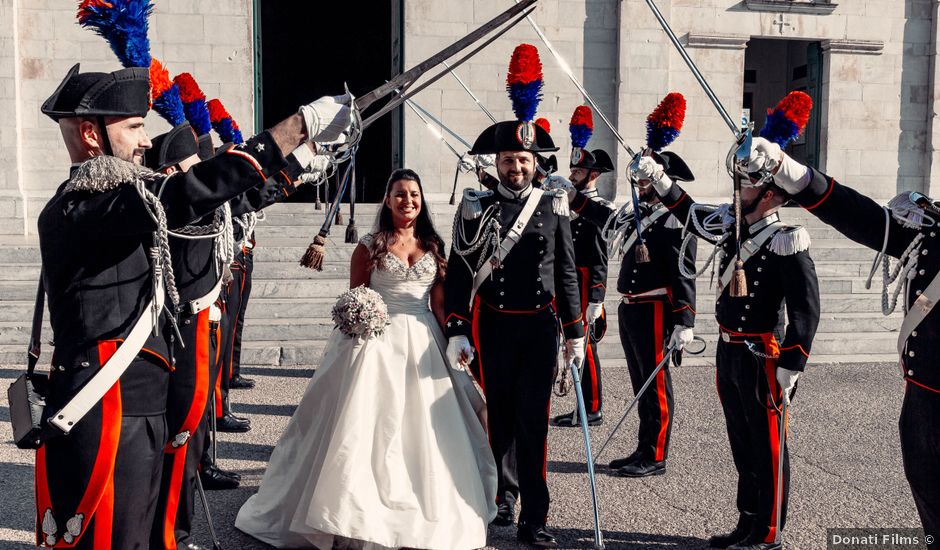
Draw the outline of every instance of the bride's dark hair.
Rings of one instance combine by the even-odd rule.
[[[396,241],[395,228],[391,210],[387,203],[396,182],[402,180],[413,181],[418,184],[421,201],[421,208],[415,223],[415,235],[424,251],[433,255],[437,264],[438,277],[443,279],[445,275],[447,262],[444,253],[444,243],[434,227],[420,178],[417,173],[409,169],[398,169],[393,171],[388,180],[381,209],[378,214],[373,236],[373,243],[369,269],[382,264],[382,260],[388,253],[388,246]]]

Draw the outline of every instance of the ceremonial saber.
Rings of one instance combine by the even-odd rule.
[[[461,86],[470,96],[473,100],[493,123],[497,123],[496,119],[490,111],[481,103],[477,97],[462,80],[448,62],[444,61],[443,65],[449,69],[451,73]]]
[[[587,466],[590,485],[593,509],[595,550],[603,550],[604,546],[600,524],[596,481],[592,453],[586,408],[584,400],[579,371],[580,367],[579,362],[577,360],[570,362],[570,368],[572,379],[572,383],[575,388],[577,408],[584,440]]]
[[[781,519],[784,488],[783,484],[786,435],[786,429],[788,402],[788,396],[783,396],[780,412],[779,427],[778,465],[777,474],[776,514],[775,535],[775,543],[779,544],[782,542],[781,523]]]
[[[638,155],[626,142],[590,95],[574,75],[572,70],[550,42],[542,30],[530,15],[526,15],[527,20],[555,59],[559,66],[575,86],[612,133],[619,143],[632,159]],[[523,0],[514,0],[518,4]]]
[[[742,133],[721,102],[684,48],[658,8],[653,0],[645,0],[647,4],[684,61],[692,72],[694,76],[718,111],[723,120],[735,136],[736,139],[740,139]]]
[[[666,348],[663,358],[656,367],[653,372],[637,393],[629,405],[621,418],[606,440],[597,454],[592,460],[595,464],[616,434],[632,410],[636,405],[642,396],[662,369],[667,365],[676,346],[673,345]]]
[[[213,524],[208,501],[199,473],[195,475],[196,488],[203,506],[209,532],[213,545],[213,550],[224,550],[218,538]]]
[[[460,144],[469,150],[473,147],[458,134],[447,126],[439,119],[425,109],[413,100],[407,98],[406,102],[420,119],[428,125],[432,132],[442,140],[446,142],[443,136],[430,124],[432,122],[441,128],[445,132],[460,142]],[[451,148],[459,158],[461,155],[452,146]]]
[[[422,114],[423,109],[418,106],[411,99],[406,99],[405,102],[419,118],[423,121],[430,132],[439,140],[444,143],[453,154],[459,158],[463,157],[447,140],[441,132],[433,126],[429,120]],[[444,128],[443,124],[438,124],[443,128]],[[447,133],[451,133],[449,129]]]

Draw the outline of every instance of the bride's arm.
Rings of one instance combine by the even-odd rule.
[[[369,286],[371,272],[369,268],[370,252],[366,246],[360,243],[354,251],[351,258],[350,273],[350,288],[355,288],[359,286]]]
[[[431,289],[430,300],[431,309],[440,325],[442,330],[444,329],[445,312],[444,297],[445,299],[444,285],[439,279]]]

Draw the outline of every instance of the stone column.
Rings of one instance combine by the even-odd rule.
[[[940,25],[938,25],[938,16],[940,16],[940,0],[931,0],[929,14],[931,22],[929,50],[928,48],[929,64],[928,86],[929,92],[928,100],[925,160],[925,193],[932,197],[940,196],[940,149],[940,124],[937,111],[940,106],[940,83],[937,78],[938,47],[940,49]]]

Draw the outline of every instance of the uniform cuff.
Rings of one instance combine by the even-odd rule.
[[[261,178],[265,180],[287,167],[287,161],[281,152],[277,143],[268,131],[263,131],[242,144],[229,148],[225,153],[238,156],[251,163]]]
[[[809,356],[801,346],[797,345],[792,347],[781,348],[780,355],[777,364],[778,367],[801,372],[805,369]]]
[[[454,313],[449,313],[445,320],[444,327],[444,334],[448,339],[455,336],[465,336],[472,339],[472,322],[465,316]]]

